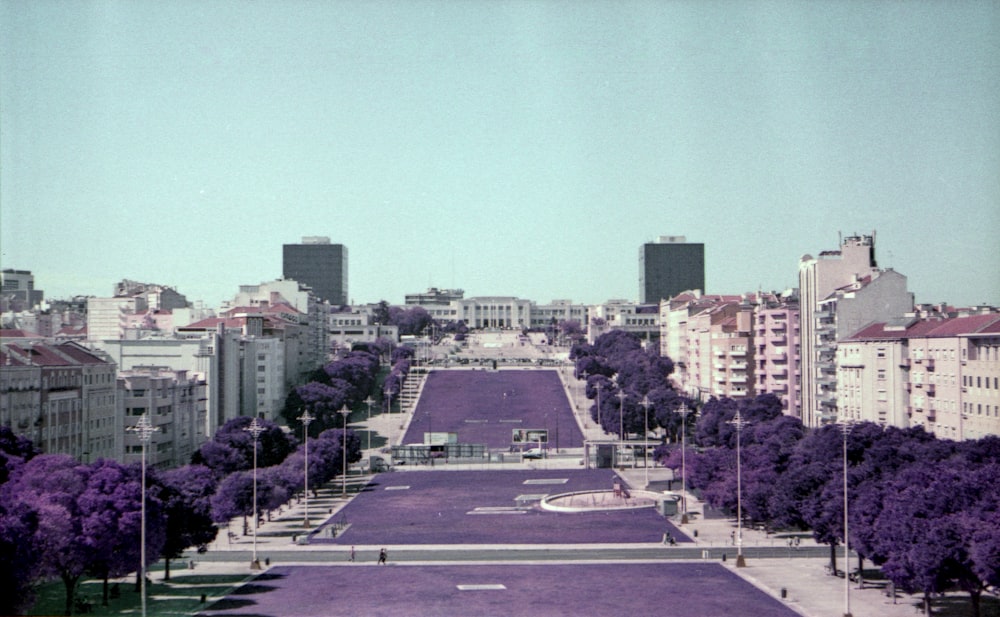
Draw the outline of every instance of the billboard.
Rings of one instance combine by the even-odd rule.
[[[548,443],[548,429],[512,429],[512,443]]]

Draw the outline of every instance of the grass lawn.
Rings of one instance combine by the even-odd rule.
[[[147,590],[147,614],[166,617],[192,615],[205,608],[201,600],[203,593],[209,601],[230,594],[251,577],[246,574],[199,574],[197,570],[175,569],[172,561],[171,580],[164,583],[162,563],[150,570],[151,583]],[[141,610],[141,599],[135,587],[135,576],[124,579],[112,579],[109,584],[119,583],[120,597],[110,598],[106,607],[101,605],[102,591],[102,580],[83,579],[77,586],[77,595],[90,602],[91,608],[87,615],[103,616],[108,615],[139,614]],[[65,588],[61,580],[42,585],[37,589],[35,606],[26,614],[38,616],[63,615],[65,606]]]

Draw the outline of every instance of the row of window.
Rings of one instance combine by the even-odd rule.
[[[993,405],[993,411],[991,415],[990,410],[990,404],[985,405],[981,403],[963,403],[963,411],[968,415],[972,415],[974,410],[977,416],[1000,417],[1000,405]]]
[[[963,386],[991,389],[1000,389],[1000,377],[993,376],[992,380],[992,388],[990,384],[991,381],[989,376],[984,377],[980,376],[963,375]]]

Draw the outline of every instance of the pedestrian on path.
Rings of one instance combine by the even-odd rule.
[[[387,563],[387,552],[385,548],[382,548],[380,551],[377,564],[381,565]]]
[[[352,545],[350,550],[349,559],[350,563],[355,561],[355,546]]]

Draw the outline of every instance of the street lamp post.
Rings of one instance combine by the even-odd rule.
[[[644,409],[644,428],[643,443],[644,459],[645,481],[645,486],[649,487],[648,464],[648,448],[647,444],[648,436],[648,410],[652,403],[648,400],[648,395],[645,395],[640,403]]]
[[[597,424],[602,433],[604,432],[601,416],[601,390],[599,380],[595,380],[596,401],[597,415]]]
[[[743,428],[748,423],[742,417],[738,409],[735,416],[729,423],[736,427],[737,439],[737,518],[738,528],[736,540],[737,550],[737,558],[736,567],[743,567],[746,565],[742,550],[742,545],[743,541],[742,534],[741,482],[741,433]]]
[[[623,455],[624,453],[624,443],[625,439],[624,428],[624,414],[623,410],[624,400],[628,397],[622,389],[619,389],[616,395],[619,399],[620,403],[620,430],[619,437],[620,435],[621,449]]]
[[[351,412],[350,411],[346,404],[338,411],[343,416],[343,426],[342,465],[342,496],[346,498],[347,463],[346,459],[347,443],[347,432],[348,418]]]
[[[253,554],[251,564],[251,569],[256,570],[260,570],[260,564],[257,555],[258,516],[257,509],[257,459],[258,437],[265,429],[254,416],[249,426],[243,429],[251,434],[253,438],[253,517]]]
[[[310,529],[308,504],[309,486],[308,480],[309,478],[309,451],[308,426],[315,418],[309,414],[307,409],[302,415],[297,418],[303,424],[305,462],[304,467],[304,529]]]
[[[587,389],[589,373],[586,371],[582,371],[581,376],[584,382],[584,397],[586,400],[586,389]],[[587,425],[586,418],[584,420],[584,427],[586,428]]]
[[[682,419],[682,429],[681,433],[682,439],[682,447],[681,451],[682,457],[682,493],[681,497],[682,507],[682,511],[681,524],[688,524],[688,517],[686,505],[686,460],[685,456],[686,452],[686,416],[690,410],[685,403],[678,409]]]
[[[147,615],[146,583],[146,471],[147,447],[152,435],[158,428],[153,426],[149,419],[148,413],[144,413],[135,425],[125,430],[136,433],[142,445],[141,474],[141,511],[140,556],[140,588],[142,617]]]
[[[848,573],[849,569],[849,544],[848,521],[848,468],[847,445],[848,437],[853,427],[853,425],[850,419],[846,419],[839,425],[843,436],[843,497],[844,517],[843,521],[844,537],[844,617],[852,617],[850,606],[850,582]]]
[[[375,402],[370,395],[363,401],[367,406],[366,426],[370,423],[371,411],[371,405]],[[367,445],[366,450],[371,450],[371,445],[370,443],[371,439],[371,434],[372,430],[371,426],[367,426],[366,437],[367,435]],[[369,451],[369,458],[371,455]]]

